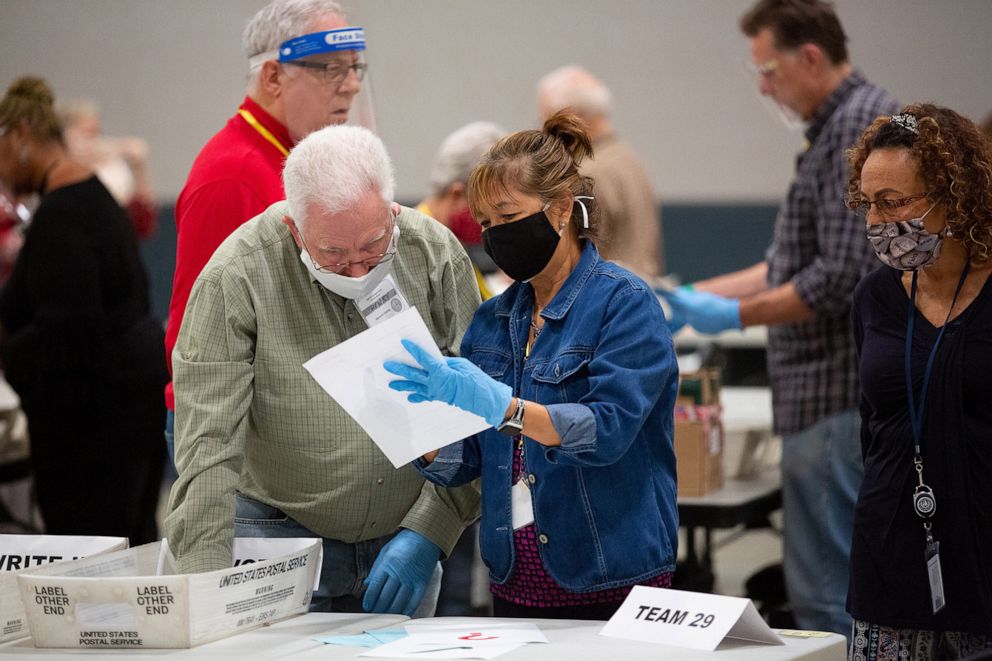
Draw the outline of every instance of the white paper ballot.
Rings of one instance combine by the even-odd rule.
[[[461,622],[453,624],[442,624],[414,621],[404,626],[410,637],[428,639],[432,641],[461,645],[466,643],[477,644],[528,643],[549,643],[547,638],[535,623],[490,621],[489,618],[472,622]]]
[[[405,626],[408,637],[383,645],[361,655],[369,657],[404,658],[469,659],[489,659],[508,653],[528,643],[548,643],[547,638],[535,624],[484,620],[466,621],[455,618],[446,618],[444,624],[413,621]]]
[[[491,659],[513,651],[527,644],[522,642],[510,642],[491,644],[471,643],[464,641],[459,644],[440,642],[433,642],[415,637],[407,637],[375,648],[358,655],[362,657],[405,659]]]
[[[401,378],[386,371],[382,365],[387,359],[416,364],[413,359],[401,344],[402,339],[412,340],[436,357],[443,357],[416,309],[412,307],[315,356],[303,365],[319,384],[364,429],[395,467],[399,468],[425,453],[439,448],[481,431],[489,427],[484,418],[441,402],[409,403],[407,394],[389,389],[388,382]]]

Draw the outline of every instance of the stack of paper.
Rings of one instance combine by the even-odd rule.
[[[491,659],[531,643],[548,643],[546,636],[532,623],[484,622],[480,624],[452,624],[410,623],[405,626],[408,636],[380,646],[362,654],[363,657],[386,658],[443,659]]]

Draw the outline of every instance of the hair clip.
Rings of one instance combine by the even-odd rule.
[[[919,134],[918,127],[918,121],[916,117],[910,114],[900,114],[891,116],[890,122],[917,135]]]

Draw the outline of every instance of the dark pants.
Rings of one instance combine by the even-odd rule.
[[[165,451],[161,432],[165,411],[159,394],[153,391],[146,397],[128,396],[126,390],[147,385],[113,384],[106,383],[94,388],[93,397],[79,398],[81,406],[65,397],[58,408],[24,400],[31,440],[31,459],[39,508],[48,534],[128,537],[131,547],[159,540],[155,517],[161,488]]]

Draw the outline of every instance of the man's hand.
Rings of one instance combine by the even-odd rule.
[[[403,378],[389,383],[391,390],[410,392],[408,400],[412,402],[441,401],[483,417],[494,428],[502,423],[512,400],[512,389],[507,385],[493,379],[467,359],[461,358],[439,359],[428,353],[415,343],[408,340],[402,340],[403,345],[420,366],[418,367],[395,361],[386,361],[383,366],[386,370]]]
[[[673,320],[683,320],[700,333],[714,334],[731,329],[742,329],[739,299],[722,297],[711,293],[680,288],[676,290],[656,290],[659,295],[663,296],[671,307]]]
[[[367,588],[363,600],[363,607],[366,612],[402,614],[412,616],[423,598],[426,588],[441,554],[440,549],[423,535],[408,529],[403,529],[381,549],[365,582]]]

